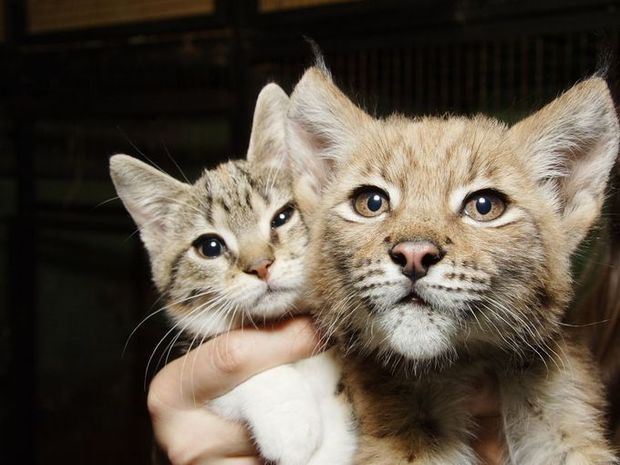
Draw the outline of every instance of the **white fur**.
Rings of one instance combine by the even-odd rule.
[[[348,465],[352,463],[356,441],[349,406],[337,398],[336,393],[341,371],[334,354],[325,353],[297,363],[274,368],[256,375],[226,394],[210,402],[208,406],[223,417],[247,423],[262,455],[267,459],[281,465]],[[204,282],[203,301],[189,312],[172,310],[176,305],[185,303],[186,298],[168,304],[168,313],[175,324],[169,333],[176,330],[195,335],[192,343],[241,327],[245,319],[281,317],[294,312],[307,276],[307,264],[301,255],[297,258],[275,260],[270,268],[269,283],[247,273],[238,273],[220,285]],[[141,162],[125,155],[116,155],[110,159],[111,174],[120,197],[141,230],[141,237],[150,254],[154,279],[161,291],[169,277],[169,270],[161,257],[164,240],[177,230],[172,213],[179,209],[192,188]],[[288,106],[288,97],[276,84],[268,84],[258,97],[247,158],[254,166],[265,165],[275,177],[287,161],[288,156],[285,144],[285,117]],[[229,213],[215,204],[210,221],[196,206],[195,231],[177,242],[191,244],[192,238],[209,233],[217,233],[224,241],[228,250],[238,258],[248,250],[270,237],[270,220],[289,198],[272,199],[270,206],[259,196],[253,195],[249,202],[263,215],[257,219],[256,227],[248,230],[229,227]],[[221,275],[231,272],[224,257],[205,258],[190,246],[186,253],[198,274],[206,263]],[[279,230],[284,231],[301,218],[295,217]],[[181,295],[186,295],[194,290],[188,286]],[[215,301],[210,294],[219,294]]]
[[[340,375],[340,368],[333,354],[328,352],[293,364],[277,367],[256,375],[226,394],[212,401],[209,405],[216,413],[231,419],[247,421],[263,457],[285,465],[343,465],[351,463],[355,449],[356,439],[351,426],[349,406],[337,399],[334,395]]]

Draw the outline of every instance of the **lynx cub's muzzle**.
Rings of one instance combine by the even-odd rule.
[[[402,267],[402,273],[413,281],[415,281],[425,276],[431,266],[439,262],[443,256],[438,247],[430,241],[405,241],[397,244],[390,250],[390,256],[394,262]]]

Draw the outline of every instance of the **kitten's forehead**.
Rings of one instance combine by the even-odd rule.
[[[221,164],[215,169],[206,171],[200,179],[195,184],[196,197],[200,203],[199,210],[204,211],[206,222],[214,226],[223,225],[233,230],[240,230],[255,227],[265,213],[291,200],[288,197],[289,188],[285,174],[276,169],[250,163],[244,160],[239,160]]]

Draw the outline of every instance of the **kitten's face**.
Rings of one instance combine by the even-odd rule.
[[[254,166],[242,160],[221,165],[217,169],[206,172],[179,201],[179,208],[172,218],[173,232],[166,235],[161,246],[166,252],[164,260],[158,267],[167,279],[162,279],[160,289],[165,295],[170,315],[196,334],[211,334],[229,329],[242,323],[261,322],[266,318],[278,317],[293,311],[305,280],[304,256],[307,245],[307,229],[293,202],[288,176],[266,167]]]
[[[322,206],[313,235],[314,246],[312,283],[318,300],[318,319],[328,333],[334,331],[350,346],[389,356],[396,354],[409,360],[439,362],[464,350],[496,347],[528,357],[548,351],[547,341],[558,331],[561,314],[570,297],[570,256],[599,214],[606,181],[618,149],[618,123],[608,90],[603,80],[586,81],[537,113],[511,128],[487,118],[409,119],[397,116],[384,120],[373,119],[351,103],[321,70],[309,69],[291,96],[289,143],[291,153],[299,157],[299,177],[321,187]]]
[[[267,84],[258,95],[246,161],[231,161],[207,172],[193,185],[182,183],[133,158],[118,154],[110,159],[111,175],[120,198],[140,229],[140,235],[149,253],[154,283],[163,295],[168,313],[176,322],[177,329],[206,337],[266,318],[276,318],[294,310],[305,280],[304,260],[308,234],[300,213],[293,202],[292,187],[285,144],[285,118],[289,102],[288,96],[276,84]]]

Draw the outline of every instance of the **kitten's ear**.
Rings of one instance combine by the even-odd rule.
[[[257,99],[253,118],[253,122],[247,156],[248,161],[273,167],[278,169],[287,166],[288,159],[285,138],[285,132],[286,116],[289,104],[289,99],[286,93],[275,83],[269,83],[261,91]]]
[[[570,248],[575,248],[597,219],[604,200],[605,189],[609,175],[618,154],[619,126],[614,104],[605,80],[598,78],[592,78],[578,84],[542,109],[514,126],[510,132],[516,143],[524,152],[535,179],[562,217],[564,230],[568,232]]]
[[[125,207],[140,230],[141,237],[149,253],[156,252],[170,223],[170,213],[180,204],[179,196],[188,190],[190,186],[180,182],[166,174],[128,155],[119,154],[110,157],[110,174],[116,190]]]
[[[354,104],[333,82],[329,73],[324,66],[314,66],[306,71],[292,92],[287,121],[287,143],[294,170],[297,175],[307,179],[308,195],[312,191],[319,196],[322,186],[326,183],[336,164],[345,161],[356,140],[356,134],[372,121],[371,117]]]

